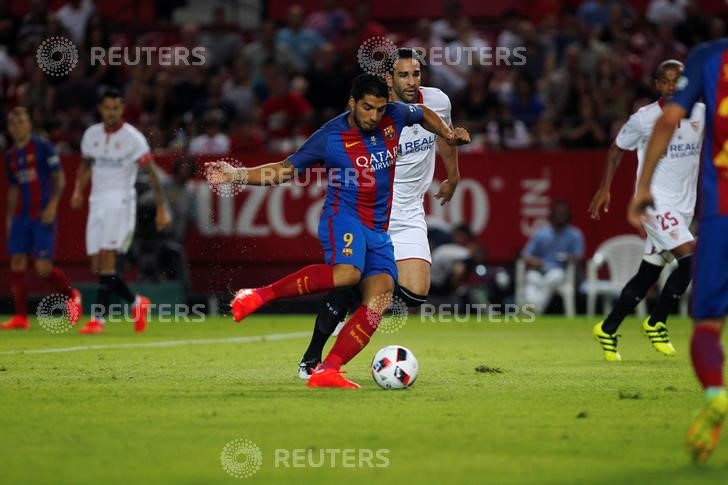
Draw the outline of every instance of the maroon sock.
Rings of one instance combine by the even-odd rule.
[[[26,294],[25,271],[11,271],[11,292],[16,315],[27,316],[27,301]]]
[[[371,310],[366,305],[361,305],[357,309],[351,316],[341,330],[331,350],[325,359],[323,365],[324,368],[333,368],[338,369],[353,359],[368,343],[371,337],[376,330],[382,318],[380,314]]]
[[[275,299],[307,295],[328,290],[334,288],[333,273],[333,267],[323,264],[310,265],[277,281],[270,285],[260,289],[260,294],[264,301],[268,302]]]
[[[691,356],[693,367],[698,378],[704,388],[713,387],[723,387],[723,370],[724,356],[721,341],[721,336],[720,331],[713,327],[708,325],[697,325],[694,329],[691,341]]]
[[[46,278],[48,284],[52,287],[54,291],[61,293],[70,298],[72,297],[72,289],[70,281],[64,272],[59,268],[54,266]]]

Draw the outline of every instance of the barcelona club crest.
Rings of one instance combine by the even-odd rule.
[[[384,128],[384,135],[387,140],[389,140],[393,139],[394,135],[394,130],[392,125],[390,125]]]
[[[351,256],[353,255],[353,251],[352,248],[343,248],[342,253],[343,256]]]

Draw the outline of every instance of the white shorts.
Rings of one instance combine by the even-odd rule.
[[[689,214],[665,207],[660,207],[657,209],[648,209],[644,220],[643,221],[643,226],[648,236],[645,245],[645,254],[650,255],[660,254],[671,250],[686,243],[694,240],[694,235],[690,232],[689,227],[692,221],[693,214]]]
[[[389,232],[394,248],[395,260],[398,261],[409,259],[421,259],[431,264],[431,256],[428,238],[427,237],[427,228],[424,210],[419,209],[412,211],[404,211],[398,210],[393,207],[390,218],[389,228]]]
[[[125,253],[129,248],[134,234],[136,219],[136,202],[135,197],[130,196],[112,200],[100,200],[90,202],[86,230],[86,247],[88,256],[96,254],[101,250],[114,250],[119,253]]]

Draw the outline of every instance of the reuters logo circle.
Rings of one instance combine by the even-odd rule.
[[[391,69],[391,65],[394,61],[394,54],[397,50],[397,47],[389,38],[377,36],[368,39],[363,42],[358,49],[357,58],[360,67],[366,72],[373,75],[384,75]]]
[[[386,334],[392,334],[403,328],[406,323],[408,316],[408,308],[404,300],[396,296],[390,298],[388,295],[384,294],[376,297],[369,306],[370,310],[367,314],[368,323],[373,327],[377,328],[378,332]],[[388,308],[389,314],[384,315]]]
[[[36,313],[39,325],[50,333],[59,334],[67,332],[71,327],[71,323],[74,319],[75,315],[71,315],[70,311],[76,311],[75,307],[69,308],[69,299],[65,295],[59,294],[52,294],[43,298],[38,305]]]
[[[79,54],[76,46],[69,39],[59,36],[55,36],[46,39],[39,45],[36,54],[37,63],[40,69],[47,74],[53,76],[64,76],[70,73],[79,61]]]
[[[222,468],[230,475],[236,478],[248,478],[254,475],[262,467],[263,455],[261,449],[253,442],[247,439],[236,439],[227,443],[222,450],[220,457]]]

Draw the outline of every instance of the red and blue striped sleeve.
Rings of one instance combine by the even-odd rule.
[[[40,156],[38,157],[39,163],[45,164],[45,168],[50,172],[54,172],[60,170],[61,166],[59,156],[55,152],[53,145],[47,140],[43,140],[38,142],[39,153]]]
[[[328,136],[330,132],[325,125],[310,136],[299,149],[287,158],[297,169],[307,168],[324,161]]]
[[[671,102],[679,105],[689,114],[692,110],[693,106],[704,94],[705,81],[704,76],[705,64],[711,52],[710,45],[706,44],[702,44],[694,49],[688,57],[683,73],[677,83],[677,90]]]

